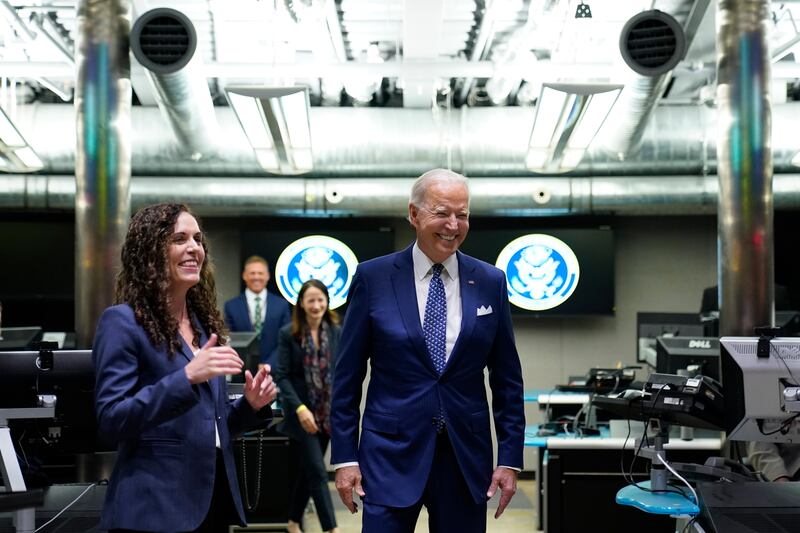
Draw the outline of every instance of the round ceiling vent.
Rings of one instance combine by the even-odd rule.
[[[141,65],[157,73],[166,74],[178,71],[190,61],[196,49],[197,43],[197,36],[191,21],[182,13],[176,10],[167,8],[158,8],[147,12],[138,18],[131,31],[131,49],[134,55]]]
[[[686,38],[682,27],[672,16],[657,10],[649,10],[640,13],[631,18],[624,26],[620,38],[620,49],[624,60],[629,67],[639,74],[646,76],[658,76],[666,73],[675,67],[684,56],[686,49]]]

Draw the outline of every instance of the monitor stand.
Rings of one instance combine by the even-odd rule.
[[[18,419],[54,418],[55,407],[14,408],[6,408],[0,409],[0,452],[2,456],[2,473],[6,493],[24,494],[28,492],[21,470],[8,425],[9,420]],[[33,533],[35,529],[35,508],[33,504],[29,507],[15,510],[15,528],[17,533]],[[25,498],[21,498],[25,504]]]

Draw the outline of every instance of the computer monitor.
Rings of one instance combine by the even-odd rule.
[[[55,417],[51,419],[22,419],[9,421],[14,439],[22,445],[29,456],[35,456],[46,463],[48,457],[63,457],[71,454],[104,451],[109,448],[97,440],[97,426],[94,409],[94,389],[95,377],[91,350],[57,350],[52,352],[52,368],[47,370],[46,362],[39,351],[0,352],[0,408],[24,408],[37,407],[37,395],[56,395]]]
[[[775,316],[775,326],[782,328],[781,336],[788,337],[796,336],[800,335],[800,312],[793,310],[789,311],[776,311]]]
[[[42,331],[41,327],[36,326],[34,327],[3,327],[0,331],[0,351],[21,350],[29,349],[34,341],[38,340]]]
[[[704,336],[703,326],[697,313],[651,312],[637,312],[637,361],[644,362],[653,367],[657,367],[656,338],[660,336],[695,336],[700,337]]]
[[[800,338],[780,337],[771,339],[755,337],[724,337],[720,339],[723,386],[725,401],[725,427],[730,440],[774,442],[800,442],[800,428],[795,419],[800,411],[800,400],[795,399],[800,382]]]
[[[52,351],[52,368],[48,369],[39,351],[16,351],[0,352],[0,407],[35,407],[36,395],[51,394],[58,396],[60,405],[63,397],[76,394],[93,393],[95,379],[93,363],[90,350],[65,350],[63,351]],[[85,412],[78,416],[87,416]]]
[[[682,370],[689,370],[689,376],[703,375],[720,382],[719,345],[719,339],[710,337],[680,336],[676,337],[660,336],[656,340],[656,369],[659,374],[678,374]]]
[[[244,368],[250,370],[253,374],[257,371],[260,360],[258,336],[255,332],[249,331],[245,332],[229,332],[229,341],[231,346],[237,353],[244,363]],[[232,381],[239,382],[244,382],[244,374],[233,376]]]

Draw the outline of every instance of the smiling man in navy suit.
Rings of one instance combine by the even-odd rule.
[[[274,357],[277,346],[278,332],[283,326],[289,323],[291,316],[289,304],[285,299],[268,291],[266,287],[270,277],[268,262],[262,257],[254,255],[245,260],[242,277],[247,287],[242,294],[226,302],[224,306],[224,320],[230,331],[256,331],[259,335],[259,348],[260,360],[259,369],[265,362],[274,367]]]
[[[521,370],[511,323],[505,275],[501,270],[457,251],[469,230],[469,195],[466,177],[440,168],[423,174],[412,187],[407,216],[416,233],[416,242],[405,250],[359,264],[353,280],[335,372],[331,413],[332,461],[336,470],[336,486],[345,505],[356,513],[353,491],[362,497],[363,507],[363,532],[412,533],[423,504],[429,512],[429,531],[436,533],[481,533],[486,531],[487,500],[500,488],[501,496],[494,518],[500,516],[516,491],[517,474],[522,467],[524,420]],[[371,371],[360,435],[359,426],[362,385],[369,364]],[[494,418],[498,449],[497,466],[493,468],[490,415]],[[492,394],[491,414],[484,384],[486,369]]]

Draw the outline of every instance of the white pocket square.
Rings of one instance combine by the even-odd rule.
[[[491,304],[487,307],[482,305],[478,308],[477,309],[477,316],[482,316],[491,314],[493,312]]]

